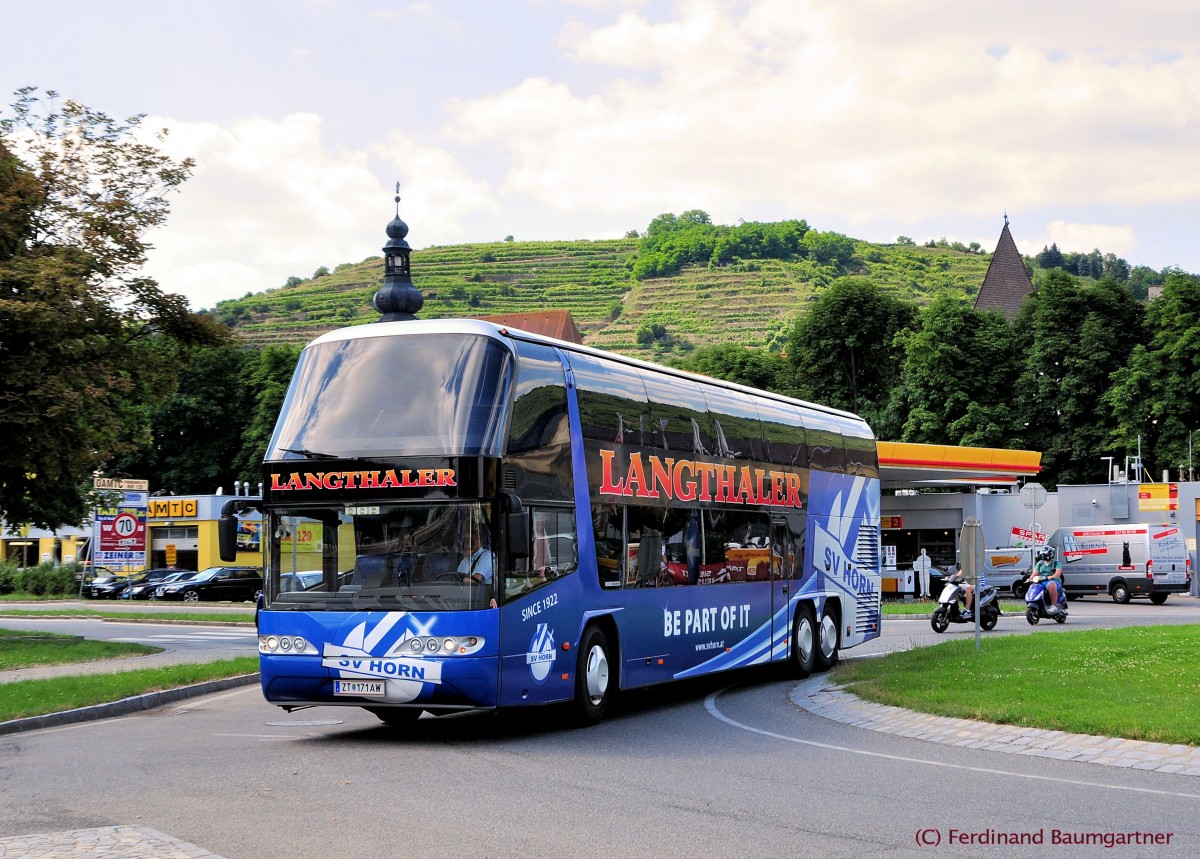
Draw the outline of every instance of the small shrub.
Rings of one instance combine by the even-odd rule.
[[[16,592],[16,577],[18,571],[16,565],[3,560],[0,564],[0,595],[9,594]]]

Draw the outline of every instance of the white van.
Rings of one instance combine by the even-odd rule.
[[[984,562],[987,585],[996,587],[998,591],[1010,590],[1019,599],[1023,599],[1027,586],[1026,579],[1032,570],[1035,549],[1030,547],[984,549]]]
[[[1189,592],[1192,571],[1184,537],[1179,527],[1172,523],[1059,527],[1047,542],[1056,549],[1063,569],[1064,585],[1067,595],[1073,597],[1107,593],[1115,602],[1127,604],[1132,597],[1147,597],[1155,604],[1162,605],[1171,593]]]

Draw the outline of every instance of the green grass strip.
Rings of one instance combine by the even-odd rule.
[[[0,685],[0,721],[5,721],[107,703],[138,695],[257,672],[259,665],[258,656],[247,656],[207,663],[171,666],[107,674],[87,674],[79,676],[13,682]]]
[[[93,641],[71,636],[20,630],[0,629],[0,671],[42,666],[82,662],[89,662],[162,652],[163,648],[134,643]]]
[[[921,601],[923,600],[905,601],[897,600],[895,601],[883,601],[882,606],[882,614],[887,615],[930,615],[939,604],[933,600]],[[1002,599],[1000,603],[1001,611],[1005,614],[1023,615],[1026,608],[1026,603],[1010,599],[1006,600]]]
[[[878,658],[847,661],[831,677],[864,699],[926,713],[1044,729],[1168,743],[1200,745],[1200,675],[1195,666],[1200,647],[1200,625],[1091,630],[1062,634],[1041,633],[988,637],[978,652],[971,637]]]
[[[253,610],[224,613],[131,611],[108,611],[88,609],[7,609],[0,605],[0,617],[75,617],[123,620],[174,621],[199,621],[238,624],[253,624],[254,620]]]

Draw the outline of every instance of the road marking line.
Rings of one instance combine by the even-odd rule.
[[[705,708],[713,717],[735,728],[763,736],[803,745],[852,754],[957,770],[1055,783],[1145,794],[1191,799],[1200,799],[1200,794],[1195,794],[1100,783],[1089,781],[1008,771],[992,768],[963,765],[858,749],[783,735],[750,726],[739,722],[720,712],[716,705],[716,697],[735,687],[731,685],[715,692],[705,698]]]

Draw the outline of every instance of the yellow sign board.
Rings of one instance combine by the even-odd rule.
[[[170,499],[158,500],[152,499],[149,504],[149,517],[153,519],[181,518],[196,517],[198,513],[197,499]]]

